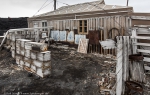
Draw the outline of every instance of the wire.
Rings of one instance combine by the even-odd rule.
[[[44,6],[42,9],[44,8],[53,2],[52,0],[51,2]]]
[[[69,6],[69,4],[61,2],[57,0],[59,2],[68,6]]]
[[[57,8],[59,8],[58,1],[57,3]]]
[[[47,6],[51,3],[53,2],[53,0],[49,3],[46,5],[44,4],[46,4],[48,0],[46,0],[40,8],[33,16],[34,16],[41,10]],[[45,6],[44,7],[44,5],[45,5]]]
[[[51,10],[52,11],[53,11],[54,5],[54,3]]]

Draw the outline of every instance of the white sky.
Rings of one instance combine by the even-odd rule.
[[[0,0],[0,17],[30,17],[34,15],[40,8],[44,3],[47,0]],[[129,6],[132,6],[133,7],[135,12],[149,12],[150,14],[150,0],[129,0]],[[61,2],[66,3],[70,5],[73,5],[74,4],[87,2],[96,1],[94,0],[72,0],[74,1],[68,0],[57,0],[60,1],[57,4],[57,8],[62,6],[66,6],[64,4],[60,3]],[[127,0],[105,0],[105,3],[108,5],[119,5],[126,6],[126,4]],[[48,12],[53,10],[53,2],[52,1],[54,0],[48,0],[48,1],[45,5],[49,4],[48,6],[41,10],[36,15],[43,13]],[[51,1],[52,3],[50,3]]]

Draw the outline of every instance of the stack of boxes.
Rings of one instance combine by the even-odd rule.
[[[32,33],[31,33],[27,31],[26,32],[20,31],[16,31],[18,32],[10,32],[8,36],[7,35],[7,40],[10,41],[12,57],[16,59],[16,64],[17,62],[18,66],[30,72],[32,72],[40,76],[40,77],[44,77],[50,75],[51,73],[51,52],[49,51],[47,51],[47,44],[43,43],[31,42],[34,40],[35,36],[34,35],[36,34]],[[31,39],[32,40],[27,40],[27,39]],[[24,38],[26,39],[23,39]]]
[[[28,67],[30,65],[31,70],[35,72],[36,74],[42,77],[43,77],[47,76],[51,74],[51,53],[50,51],[46,51],[47,49],[47,45],[43,43],[32,42],[28,42],[26,43],[25,44],[25,49],[26,51],[25,56],[26,58],[25,63],[26,61],[25,65]],[[31,65],[30,63],[31,61]]]

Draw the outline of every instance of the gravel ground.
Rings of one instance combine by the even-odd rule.
[[[111,71],[111,73],[115,73],[115,68],[116,64],[115,63],[116,61],[111,58],[106,58],[98,54],[85,54],[77,53],[75,48],[70,48],[58,46],[57,49],[55,45],[52,45],[49,50],[52,52],[52,73],[49,77],[45,78],[39,78],[38,76],[30,74],[26,71],[22,70],[19,68],[17,66],[14,59],[11,57],[11,53],[10,52],[5,50],[1,51],[0,56],[0,93],[7,95],[110,95],[106,92],[100,93],[100,87],[99,82],[103,80],[104,77],[107,82],[109,79],[108,75]],[[112,86],[115,85],[115,79],[111,78],[110,82]]]

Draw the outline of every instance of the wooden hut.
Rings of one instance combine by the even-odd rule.
[[[55,39],[55,41],[69,42],[70,43],[78,44],[79,37],[80,38],[88,38],[89,40],[89,45],[90,47],[95,49],[94,50],[90,52],[96,52],[103,53],[104,55],[104,50],[100,47],[99,41],[105,40],[109,38],[115,38],[115,36],[122,35],[126,35],[128,31],[128,28],[131,27],[131,20],[129,17],[133,11],[133,8],[128,6],[107,5],[106,5],[104,1],[105,0],[97,0],[99,1],[81,3],[79,4],[64,6],[59,8],[54,11],[49,12],[39,15],[38,15],[28,18],[28,26],[29,28],[36,27],[52,27],[51,30],[43,29],[40,31],[51,31],[50,36]],[[107,54],[112,53],[113,55],[113,51],[108,51],[106,51]]]

